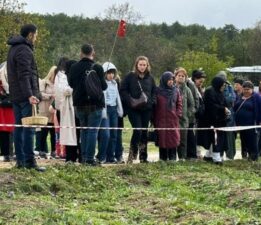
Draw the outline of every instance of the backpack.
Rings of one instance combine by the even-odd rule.
[[[87,94],[88,100],[91,100],[98,101],[102,100],[103,96],[103,90],[102,92],[101,82],[98,75],[97,76],[97,72],[91,68],[91,70],[86,70],[85,73],[85,80],[84,78],[85,89]]]

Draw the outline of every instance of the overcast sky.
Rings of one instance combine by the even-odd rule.
[[[222,27],[226,24],[232,24],[241,29],[254,27],[256,23],[261,20],[261,0],[125,0],[48,0],[23,0],[28,4],[25,8],[26,12],[35,12],[43,14],[61,13],[61,12],[71,16],[74,15],[83,15],[90,18],[104,14],[104,10],[114,4],[129,2],[136,12],[138,12],[143,16],[146,23],[159,23],[166,22],[167,24],[171,24],[177,21],[183,25],[195,24],[195,23],[209,27]]]

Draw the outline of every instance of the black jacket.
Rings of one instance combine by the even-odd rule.
[[[86,71],[92,70],[91,69],[95,62],[87,58],[82,58],[80,61],[72,65],[68,76],[68,82],[71,87],[72,87],[73,91],[73,102],[74,106],[95,106],[99,108],[103,108],[105,106],[105,102],[104,97],[100,102],[89,100],[85,88],[85,81]],[[104,77],[104,73],[102,67],[97,64],[92,68],[97,72],[97,74],[101,82],[102,90],[106,90],[107,88],[107,84]],[[102,69],[96,69],[96,65],[98,66],[97,67]]]
[[[148,97],[148,101],[146,105],[142,108],[139,110],[143,110],[152,109],[154,104],[156,103],[156,87],[154,79],[149,73],[145,75],[143,79],[141,79],[138,75],[133,72],[128,73],[121,83],[120,93],[125,110],[129,110],[127,109],[130,108],[130,96],[137,99],[141,96],[141,91],[138,82],[139,81],[141,85],[143,90],[147,96]]]
[[[227,107],[225,99],[223,94],[220,90],[221,86],[226,82],[221,78],[219,77],[215,77],[212,81],[212,86],[208,87],[205,92],[204,94],[205,112],[206,119],[208,120],[209,124],[209,126],[213,125],[215,127],[224,127],[226,126],[226,122],[225,107]]]
[[[39,89],[39,79],[37,71],[37,67],[34,59],[33,50],[33,46],[28,40],[21,36],[16,36],[10,39],[6,42],[11,46],[8,53],[7,62],[7,69],[9,88],[10,94],[10,98],[12,102],[17,103],[27,101],[30,96],[35,96],[41,100],[41,95]]]

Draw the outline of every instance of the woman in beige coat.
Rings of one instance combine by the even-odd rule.
[[[54,86],[55,72],[56,66],[52,66],[48,74],[44,79],[39,82],[40,86],[40,91],[42,96],[42,100],[39,104],[39,115],[43,116],[48,117],[48,125],[53,127],[54,123],[54,115],[49,110],[50,105],[51,105],[54,100],[55,95]],[[48,149],[46,149],[46,140],[49,132],[50,133],[51,149],[51,156],[55,158],[55,129],[53,128],[41,128],[40,139],[40,155],[45,156],[48,151]]]

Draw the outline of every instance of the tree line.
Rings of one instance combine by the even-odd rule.
[[[19,32],[20,26],[25,23],[35,23],[39,28],[39,36],[35,50],[40,76],[44,77],[52,65],[57,63],[58,59],[62,56],[66,56],[72,59],[79,59],[80,46],[84,43],[91,43],[95,46],[96,54],[96,60],[102,63],[108,60],[111,52],[115,37],[121,12],[127,10],[126,14],[130,16],[127,22],[127,30],[126,37],[117,39],[113,54],[111,60],[118,68],[122,76],[131,70],[135,59],[139,55],[146,55],[150,60],[152,67],[152,72],[155,77],[159,77],[163,71],[169,70],[173,71],[176,67],[183,66],[191,73],[194,69],[202,68],[208,76],[208,83],[218,70],[223,70],[228,67],[234,66],[261,65],[261,21],[257,23],[256,27],[239,30],[232,23],[220,28],[212,28],[208,29],[204,26],[199,24],[183,25],[177,21],[170,25],[165,23],[157,24],[153,24],[135,23],[135,19],[139,19],[137,14],[133,14],[127,2],[117,7],[113,6],[107,10],[106,14],[103,18],[99,17],[90,19],[83,16],[74,16],[70,17],[65,14],[49,14],[45,15],[24,13],[23,8],[25,5],[18,0],[0,0],[0,19],[1,23],[0,32],[0,62],[5,61],[8,49],[6,42],[9,37]],[[113,18],[107,15],[114,15]]]

